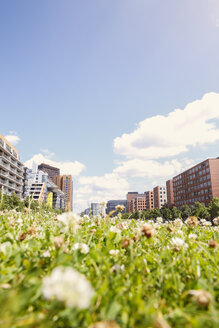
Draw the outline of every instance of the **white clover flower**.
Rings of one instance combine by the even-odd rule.
[[[0,252],[4,253],[6,256],[7,250],[7,248],[11,247],[11,243],[7,241],[7,242],[2,243],[0,246]]]
[[[179,249],[183,247],[187,247],[188,246],[184,241],[183,239],[176,237],[172,238],[170,241],[170,245],[171,243],[172,247]]]
[[[178,228],[181,228],[183,225],[183,221],[179,218],[178,218],[173,221],[173,225]]]
[[[75,307],[81,309],[88,308],[90,304],[91,298],[93,297],[94,293],[93,289],[90,283],[86,278],[86,277],[81,274],[74,269],[70,267],[57,267],[52,271],[51,276],[43,278],[43,283],[42,288],[43,296],[48,299],[56,299],[65,303],[67,307]]]
[[[83,243],[75,243],[73,246],[73,250],[81,250],[79,251],[83,254],[87,254],[88,253],[90,249],[89,246]]]
[[[42,255],[44,256],[42,257],[50,257],[51,255],[49,251],[45,251]]]
[[[60,222],[61,222],[66,226],[70,228],[75,233],[80,226],[80,222],[81,224],[82,219],[79,215],[73,212],[68,212],[57,216],[57,220]]]
[[[116,256],[119,252],[119,250],[115,250],[113,249],[109,251],[109,254],[113,256]]]
[[[197,234],[190,233],[188,236],[189,239],[197,239]]]
[[[206,221],[201,224],[204,226],[211,226],[212,225],[210,221],[208,221],[204,220]]]
[[[112,267],[111,267],[110,271],[113,272],[118,272],[116,273],[120,272],[120,273],[124,272],[124,270],[125,268],[123,263],[121,266],[117,264],[116,264]]]
[[[20,224],[24,222],[23,221],[21,218],[19,218],[15,221]]]
[[[213,220],[214,225],[219,225],[219,217],[215,218]]]
[[[121,230],[114,226],[111,226],[110,229],[111,232],[116,233],[121,233]]]
[[[161,217],[157,217],[156,220],[157,223],[161,224],[163,222],[163,218]]]

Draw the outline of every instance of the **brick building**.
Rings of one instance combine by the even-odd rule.
[[[149,210],[153,209],[154,207],[154,198],[153,191],[147,191],[146,193],[145,191],[146,203],[146,209]]]
[[[53,180],[60,190],[64,192],[65,196],[65,202],[66,210],[68,211],[72,211],[73,209],[73,185],[72,176],[70,175],[57,175],[59,176],[54,176]]]
[[[173,207],[174,205],[174,200],[173,185],[173,180],[171,179],[167,181],[166,182],[166,188],[167,200],[167,204],[169,208]]]
[[[137,197],[138,197],[139,193],[138,195],[138,192],[128,192],[127,195],[127,205],[126,212],[129,213],[131,212],[131,200]]]
[[[138,194],[138,196],[137,197],[132,199],[130,203],[130,206],[131,212],[140,211],[145,210],[146,208],[146,199],[145,194]]]
[[[160,209],[166,202],[166,187],[156,186],[157,187],[153,188],[154,201],[154,208],[158,208]]]
[[[173,179],[173,186],[174,200],[175,206],[180,207],[185,204],[192,205],[196,202],[200,202],[205,204],[207,206],[214,196],[219,197],[219,158],[214,159],[208,159],[198,164],[176,176]]]

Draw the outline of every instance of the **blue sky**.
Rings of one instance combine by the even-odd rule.
[[[85,0],[75,1],[39,0],[35,1],[21,0],[0,1],[0,133],[6,136],[16,135],[20,140],[17,145],[22,161],[26,162],[35,156],[35,160],[44,157],[58,163],[65,171],[73,174],[75,182],[75,201],[79,209],[92,200],[125,197],[126,191],[135,189],[141,192],[175,174],[184,168],[207,157],[217,157],[219,144],[218,131],[217,97],[213,97],[212,92],[219,94],[219,1],[215,0]],[[193,102],[202,98],[206,94],[210,95],[205,99],[206,111],[212,113],[204,118],[205,124],[210,119],[214,127],[204,127],[202,121],[194,130],[194,135],[206,128],[206,133],[201,134],[199,143],[195,137],[193,146],[188,140],[178,153],[170,150],[171,136],[162,144],[162,135],[166,132],[159,130],[160,136],[144,134],[139,127],[139,122],[161,115],[166,116],[177,108],[184,109],[188,104],[193,103],[190,112],[195,111],[198,118],[200,113]],[[166,155],[155,156],[149,145],[162,146]],[[134,130],[138,135],[135,141],[139,146],[134,150],[130,150]],[[151,170],[159,164],[166,168],[164,172],[158,166],[156,177]],[[186,133],[193,128],[185,124],[179,128]],[[155,131],[157,119],[145,124],[145,130],[153,123]],[[172,129],[172,139],[177,139],[177,129]],[[148,149],[151,155],[141,155],[143,149]],[[122,137],[124,133],[131,136],[128,138]]]

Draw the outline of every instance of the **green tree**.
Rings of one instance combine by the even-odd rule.
[[[188,217],[192,215],[192,211],[190,207],[186,204],[184,205],[182,205],[181,209],[180,207],[181,212],[181,216],[183,220],[187,219]]]
[[[209,206],[208,211],[212,219],[219,216],[219,198],[215,197],[214,197],[210,203]]]
[[[193,215],[200,218],[208,220],[210,217],[209,211],[208,210],[203,203],[197,202],[196,202],[194,206],[192,208],[192,215]]]

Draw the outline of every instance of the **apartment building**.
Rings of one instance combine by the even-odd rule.
[[[149,210],[153,209],[154,207],[154,198],[153,191],[147,191],[145,192],[146,202],[146,209]]]
[[[169,208],[173,207],[174,205],[174,200],[173,185],[173,180],[171,179],[167,181],[166,182],[166,186],[167,200],[167,204]]]
[[[138,192],[128,192],[127,195],[127,203],[126,212],[129,213],[131,212],[131,200],[135,198],[139,195]]]
[[[174,200],[175,206],[180,207],[185,204],[192,205],[196,202],[200,202],[208,206],[213,197],[219,197],[219,157],[214,159],[207,159],[200,163],[185,171],[178,175],[173,178],[173,188]]]
[[[18,152],[15,147],[14,147],[0,134],[0,190],[9,195],[11,195],[13,192],[22,199],[23,189],[24,167],[19,158]]]
[[[146,208],[146,199],[145,194],[138,194],[138,196],[137,197],[132,199],[130,203],[130,206],[131,212],[140,211],[145,210]]]
[[[44,163],[40,163],[42,164],[38,165],[38,170],[42,171],[48,174],[49,179],[53,181],[54,183],[54,177],[60,175],[60,169],[49,165]]]
[[[154,208],[156,208],[160,209],[166,202],[166,187],[159,186],[155,186],[157,187],[153,188],[154,204]]]
[[[64,192],[65,198],[65,206],[67,211],[72,211],[73,209],[73,185],[72,176],[70,175],[57,175],[59,176],[54,176],[53,180],[60,190]]]

